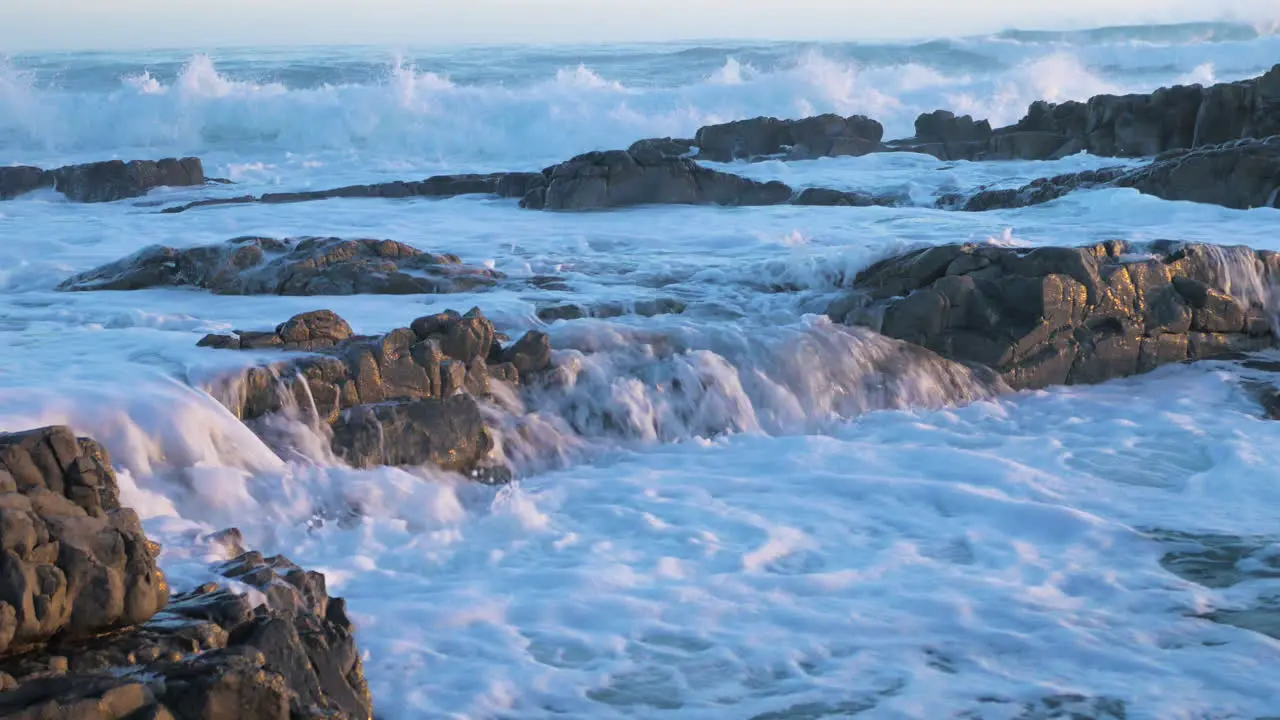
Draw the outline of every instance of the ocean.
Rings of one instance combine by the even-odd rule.
[[[1234,363],[1176,365],[1133,379],[997,396],[924,365],[877,370],[883,337],[830,323],[821,313],[855,272],[887,254],[928,244],[983,242],[1027,246],[1175,239],[1280,249],[1280,211],[1170,202],[1111,187],[1028,208],[964,214],[919,207],[644,207],[592,213],[539,213],[490,197],[233,206],[162,216],[150,203],[422,178],[433,174],[539,169],[587,150],[624,148],[642,137],[690,137],[699,126],[760,115],[866,114],[884,123],[886,138],[909,137],[916,114],[943,107],[1003,125],[1018,121],[1030,103],[1256,77],[1280,59],[1276,27],[1203,23],[1063,32],[1022,31],[915,43],[694,42],[532,47],[228,49],[14,55],[0,59],[0,163],[43,165],[195,155],[233,186],[157,189],[142,203],[73,204],[49,190],[0,204],[0,432],[62,423],[105,444],[119,470],[124,504],[137,509],[175,589],[212,579],[206,533],[236,525],[251,546],[320,571],[349,603],[379,718],[1052,718],[1251,718],[1280,713],[1277,639],[1203,618],[1213,610],[1254,608],[1280,594],[1280,424],[1265,420],[1242,384],[1249,371]],[[574,381],[557,397],[533,398],[522,417],[489,408],[517,482],[497,489],[428,469],[353,469],[336,460],[313,428],[281,421],[286,444],[269,447],[207,392],[213,377],[271,356],[196,348],[205,333],[273,327],[297,312],[332,308],[362,333],[381,333],[433,312],[477,306],[512,336],[541,324],[536,308],[560,302],[635,306],[676,300],[684,313],[557,321],[544,328]],[[384,237],[521,277],[558,276],[562,283],[439,296],[231,297],[178,289],[55,293],[59,281],[155,243],[187,248],[245,235]],[[1132,162],[1078,155],[1055,161],[950,162],[902,153],[713,166],[755,178],[921,198]],[[1170,555],[1216,541],[1252,579],[1226,588],[1197,583],[1169,570]]]

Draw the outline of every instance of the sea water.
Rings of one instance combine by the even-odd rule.
[[[860,268],[888,254],[928,244],[975,241],[1028,246],[1169,238],[1280,249],[1280,212],[1166,202],[1122,188],[1083,192],[1034,208],[973,214],[906,208],[648,207],[588,214],[536,213],[490,197],[232,206],[161,216],[153,203],[425,177],[439,173],[534,170],[584,151],[624,147],[640,137],[691,136],[700,125],[758,115],[867,114],[884,122],[887,137],[910,136],[916,114],[942,107],[1009,124],[1032,102],[1255,77],[1280,58],[1280,35],[1244,25],[1201,24],[1063,33],[1028,32],[903,44],[725,42],[536,47],[244,49],[21,55],[0,60],[0,163],[54,166],[85,161],[195,155],[232,186],[157,190],[142,201],[80,206],[43,192],[0,205],[0,431],[62,422],[105,443],[119,471],[123,497],[165,549],[160,562],[179,589],[208,579],[220,549],[201,538],[234,524],[254,547],[326,573],[331,592],[348,598],[379,718],[1050,718],[1250,718],[1280,713],[1277,640],[1218,620],[1280,596],[1280,425],[1265,420],[1241,384],[1255,372],[1233,363],[1201,363],[1096,386],[1002,395],[954,366],[888,360],[888,342],[868,331],[834,326],[820,314]],[[270,356],[195,348],[205,332],[268,329],[297,312],[332,308],[362,333],[384,332],[430,312],[479,306],[506,332],[542,327],[535,309],[560,302],[630,306],[649,299],[684,303],[683,314],[561,321],[547,325],[566,384],[558,393],[499,398],[486,410],[519,481],[497,490],[426,469],[349,469],[333,458],[314,429],[282,418],[270,448],[205,392],[213,378]],[[57,294],[58,281],[155,243],[187,248],[249,234],[391,238],[523,278],[554,274],[564,283],[443,296],[221,297],[183,289]],[[1129,162],[1080,155],[1053,162],[952,163],[898,154],[726,167],[753,178],[902,195],[926,204],[938,194]],[[1214,550],[1226,583],[1197,583],[1176,561]]]

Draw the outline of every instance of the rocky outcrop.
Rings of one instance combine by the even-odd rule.
[[[916,137],[887,144],[893,149],[926,153],[945,160],[1057,159],[1083,151],[1094,155],[1113,157],[1148,157],[1175,150],[1202,148],[1244,139],[1258,139],[1280,134],[1280,64],[1259,78],[1205,87],[1197,85],[1166,87],[1147,94],[1098,95],[1085,102],[1034,102],[1019,123],[989,132],[989,126],[942,111],[921,115],[916,121]]]
[[[950,245],[926,249],[884,260],[857,274],[852,294],[833,303],[827,313],[838,322],[872,327],[887,336],[915,343],[953,360],[993,369],[1013,388],[1039,388],[1056,384],[1092,383],[1145,372],[1167,363],[1224,357],[1269,347],[1275,342],[1268,304],[1269,284],[1280,269],[1277,253],[1199,244],[1158,243],[1142,248],[1115,241],[1101,245],[1076,248],[1050,247],[1031,250],[977,245]]]
[[[878,195],[856,191],[844,191],[822,188],[808,188],[801,191],[791,200],[791,204],[807,206],[869,207],[874,206],[895,206],[908,204],[907,198],[898,196]]]
[[[789,202],[792,190],[781,182],[760,182],[706,168],[689,159],[664,155],[656,151],[609,151],[584,154],[547,170],[547,187],[534,189],[521,202],[521,206],[532,209],[563,210],[601,209],[648,204],[776,205]]]
[[[1260,207],[1280,207],[1280,135],[1260,140],[1240,140],[1213,147],[1165,153],[1150,164],[1137,169],[1113,168],[1043,178],[1017,189],[980,190],[972,195],[950,194],[937,201],[940,208],[974,211],[1023,207],[1050,201],[1076,190],[1100,187],[1127,187],[1164,199],[1210,203],[1236,209],[1250,209]]]
[[[698,150],[695,139],[680,139],[667,137],[663,138],[644,139],[634,143],[627,149],[631,154],[648,153],[655,153],[677,157],[692,157],[696,155]]]
[[[260,196],[245,196],[201,200],[163,209],[162,213],[178,213],[201,207],[260,203],[265,204],[282,204],[344,198],[367,198],[400,199],[420,197],[442,198],[473,194],[493,195],[506,198],[522,198],[534,188],[545,184],[544,175],[538,172],[511,172],[505,173],[434,176],[422,181],[398,181],[387,183],[348,186],[322,190],[264,194]]]
[[[559,304],[540,308],[537,312],[539,319],[548,322],[589,318],[605,319],[633,315],[644,317],[683,313],[687,307],[685,303],[673,298],[656,298],[656,299],[627,302],[615,301],[586,306],[574,303]]]
[[[494,285],[502,274],[486,268],[465,265],[454,255],[427,253],[396,241],[371,239],[303,238],[280,240],[258,237],[243,237],[218,245],[181,249],[151,245],[129,257],[69,278],[57,287],[63,291],[132,290],[145,288],[189,286],[227,295],[275,295],[437,294],[469,291]]]
[[[61,426],[0,436],[0,717],[100,720],[175,718],[182,720],[341,718],[369,720],[373,709],[343,600],[328,597],[323,575],[302,570],[286,559],[245,552],[216,570],[228,580],[254,588],[266,601],[256,607],[248,599],[214,583],[174,596],[154,561],[160,547],[147,539],[134,511],[120,506],[118,487],[108,454],[100,445]],[[240,545],[238,530],[220,533],[223,543]]]
[[[25,166],[0,167],[0,200],[6,200],[37,190],[47,188],[56,189],[75,202],[106,202],[142,196],[156,187],[204,185],[206,181],[202,164],[198,157],[152,161],[123,161],[117,160],[70,166],[49,170]]]
[[[782,120],[771,117],[761,117],[699,128],[693,143],[699,150],[696,158],[718,162],[730,162],[736,160],[755,160],[779,157],[790,160],[801,160],[822,157],[859,156],[880,150],[884,129],[878,121],[862,116],[841,117],[832,113],[796,120]]]
[[[168,602],[168,585],[155,563],[156,549],[147,541],[136,513],[121,507],[107,452],[91,440],[79,439],[65,427],[56,427],[0,436],[0,653],[10,652],[57,637],[83,638],[124,626],[145,622]]]
[[[354,466],[431,464],[486,480],[506,479],[506,469],[490,467],[489,455],[494,446],[476,400],[490,394],[492,382],[528,383],[551,366],[551,349],[547,335],[533,330],[506,348],[490,322],[477,307],[464,315],[450,311],[417,319],[407,328],[400,328],[375,338],[353,336],[347,323],[329,310],[297,315],[271,333],[239,332],[235,335],[209,335],[199,343],[205,347],[240,349],[274,348],[318,353],[311,356],[250,369],[215,386],[213,393],[242,420],[251,421],[282,411],[294,411],[330,429],[334,453]]]

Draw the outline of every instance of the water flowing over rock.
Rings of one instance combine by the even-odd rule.
[[[375,338],[353,336],[347,323],[330,311],[307,312],[279,325],[273,333],[249,332],[205,337],[199,344],[214,348],[316,351],[317,355],[254,368],[221,382],[213,393],[242,420],[252,421],[282,411],[294,411],[323,426],[331,435],[333,452],[354,466],[432,464],[487,480],[505,478],[505,469],[490,467],[489,455],[494,446],[476,400],[490,395],[492,382],[527,383],[551,366],[551,348],[546,335],[533,330],[504,349],[490,320],[477,307],[464,315],[451,311],[416,319],[409,328],[400,328]]]
[[[265,204],[281,204],[334,199],[368,198],[401,199],[418,197],[443,198],[473,194],[492,195],[505,198],[522,198],[532,190],[545,184],[544,175],[538,172],[510,172],[504,173],[433,176],[421,181],[406,181],[350,186],[323,190],[276,193],[267,193],[260,196],[245,196],[201,200],[163,209],[161,213],[172,214],[203,207],[260,203]]]
[[[53,170],[44,170],[30,166],[0,167],[0,200],[6,200],[40,189],[55,189],[74,202],[96,203],[138,197],[157,187],[166,186],[193,186],[206,184],[202,162],[197,158],[189,157],[181,159],[165,159],[157,161],[125,161],[116,160],[61,167]]]
[[[154,287],[192,286],[227,295],[274,295],[437,294],[469,291],[494,285],[502,275],[490,269],[466,265],[454,255],[428,253],[392,240],[324,238],[276,239],[246,236],[218,245],[181,249],[154,245],[121,260],[72,277],[57,286],[65,291],[130,290]]]
[[[1019,123],[992,131],[967,117],[959,118],[944,110],[922,115],[916,120],[916,137],[887,143],[894,149],[925,153],[946,160],[1057,159],[1080,152],[1113,157],[1148,157],[1171,151],[1207,147],[1244,139],[1258,139],[1280,134],[1280,64],[1258,78],[1204,87],[1198,85],[1166,87],[1147,94],[1097,95],[1085,102],[1071,101],[1060,103],[1034,102]]]
[[[827,313],[838,322],[872,327],[885,335],[922,345],[948,358],[992,368],[1013,388],[1042,388],[1050,385],[1092,383],[1148,371],[1167,363],[1232,356],[1269,347],[1275,343],[1269,300],[1270,284],[1280,270],[1280,257],[1274,252],[1199,244],[1157,243],[1145,248],[1116,241],[1079,248],[1049,247],[1031,250],[972,245],[940,246],[887,259],[857,274],[853,294],[832,304]]]
[[[664,155],[656,151],[609,151],[587,153],[548,169],[548,187],[535,189],[521,201],[521,206],[529,209],[570,210],[600,209],[648,204],[709,204],[743,206],[784,204],[790,200],[793,191],[778,181],[764,183],[706,168],[689,159]]]
[[[736,160],[753,160],[781,157],[788,160],[801,160],[822,157],[859,156],[880,150],[884,130],[880,123],[864,116],[841,117],[832,113],[796,120],[782,120],[771,117],[761,117],[699,128],[693,143],[699,148],[698,158],[718,162],[730,162]]]
[[[1137,169],[1109,168],[1040,179],[1017,189],[981,190],[971,195],[951,194],[939,199],[938,206],[943,208],[976,211],[1022,207],[1050,201],[1076,190],[1100,187],[1127,187],[1167,200],[1179,200],[1216,204],[1235,209],[1250,209],[1258,207],[1280,207],[1280,135],[1264,139],[1231,141],[1222,145],[1187,151],[1173,151],[1160,155],[1150,164]]]
[[[3,540],[0,612],[0,717],[117,720],[121,718],[176,718],[198,720],[276,719],[322,717],[368,720],[373,708],[343,600],[327,596],[324,575],[302,570],[284,558],[245,553],[215,570],[223,577],[250,586],[263,595],[267,604],[255,608],[248,598],[212,583],[174,596],[154,560],[160,548],[145,537],[136,513],[119,505],[117,481],[107,452],[92,440],[76,437],[67,427],[51,427],[0,436],[0,536]],[[221,534],[234,545],[242,543],[237,530]]]

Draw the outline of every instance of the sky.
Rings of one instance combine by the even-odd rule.
[[[197,48],[242,45],[292,45],[343,44],[411,46],[488,43],[546,43],[731,38],[798,39],[891,39],[965,35],[1009,28],[1075,28],[1125,24],[1242,18],[1272,25],[1280,18],[1280,0],[1071,0],[1063,3],[1023,0],[659,0],[0,0],[0,53],[42,49]]]

